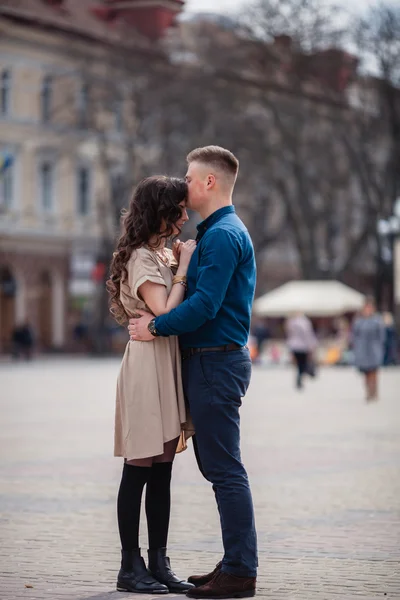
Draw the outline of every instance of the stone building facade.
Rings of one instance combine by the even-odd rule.
[[[71,288],[90,287],[90,271],[95,264],[101,243],[104,224],[97,203],[107,184],[101,170],[98,156],[90,143],[90,135],[82,118],[87,110],[87,91],[78,74],[81,56],[89,57],[88,63],[101,63],[103,49],[119,42],[119,30],[129,28],[137,46],[147,49],[171,23],[184,4],[181,0],[113,2],[101,0],[22,0],[18,2],[5,0],[0,8],[0,353],[10,349],[12,332],[16,325],[27,321],[31,324],[40,349],[63,349],[67,346],[69,293]],[[86,281],[72,281],[71,265],[85,265]],[[116,151],[119,143],[116,117],[110,119],[110,134],[114,135]]]

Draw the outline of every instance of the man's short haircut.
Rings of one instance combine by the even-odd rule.
[[[239,162],[233,153],[226,149],[218,146],[212,145],[195,149],[188,154],[187,159],[187,163],[198,162],[215,168],[221,171],[235,179],[239,170]]]

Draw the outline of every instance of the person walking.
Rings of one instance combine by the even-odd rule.
[[[385,328],[382,318],[377,314],[374,298],[367,298],[360,315],[354,322],[352,330],[352,346],[354,354],[354,361],[356,366],[363,375],[365,380],[366,394],[366,401],[378,400],[378,370],[383,365],[385,337]]]
[[[152,345],[128,342],[119,373],[117,387],[115,426],[115,456],[125,458],[117,502],[118,522],[123,558],[117,580],[117,590],[142,593],[184,593],[194,586],[178,577],[172,571],[166,551],[170,514],[170,488],[172,465],[181,431],[187,421],[187,416],[182,386],[180,357],[177,336],[158,338]],[[110,309],[118,323],[124,323],[141,308],[146,308],[156,315],[161,315],[178,306],[184,297],[187,269],[196,244],[193,240],[179,245],[179,265],[165,245],[167,239],[178,234],[188,218],[186,208],[188,189],[184,180],[165,177],[151,177],[142,181],[136,189],[124,219],[124,229],[113,257],[107,286],[110,296]],[[145,565],[139,546],[139,525],[142,494],[146,484],[145,503],[149,544],[149,570]]]
[[[16,326],[12,334],[12,355],[14,359],[18,359],[21,357],[28,361],[32,359],[33,355],[34,347],[34,337],[32,329],[29,322],[24,322]]]
[[[270,338],[270,332],[265,320],[261,319],[257,319],[252,327],[251,332],[255,340],[256,344],[256,354],[254,362],[261,362],[262,354],[266,341]]]
[[[287,320],[286,326],[287,340],[287,344],[292,354],[295,363],[297,367],[296,386],[299,390],[303,388],[303,378],[305,374],[315,375],[313,367],[313,360],[312,356],[317,347],[317,340],[310,319],[301,312],[297,312]]]
[[[188,287],[185,301],[167,314],[156,317],[138,309],[141,318],[130,320],[129,330],[132,340],[147,341],[164,339],[179,334],[183,369],[183,383],[195,429],[194,447],[200,471],[212,483],[220,516],[224,553],[223,559],[210,574],[199,576],[191,576],[188,580],[197,586],[186,594],[191,598],[206,598],[251,597],[255,595],[258,560],[254,512],[248,476],[241,460],[240,443],[240,407],[250,382],[252,365],[247,345],[256,279],[256,270],[253,246],[247,229],[238,217],[232,204],[232,195],[239,168],[238,159],[229,151],[216,145],[193,150],[187,158],[188,207],[200,213],[203,220],[198,226],[197,245],[188,270]]]
[[[382,316],[385,329],[385,336],[384,351],[383,366],[393,366],[397,364],[397,334],[394,321],[393,315],[389,312],[385,312]]]

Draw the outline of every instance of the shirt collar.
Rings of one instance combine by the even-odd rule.
[[[200,223],[197,226],[198,235],[197,236],[197,240],[201,239],[201,238],[209,228],[217,222],[223,217],[228,214],[235,213],[235,208],[232,204],[221,208],[216,211]]]

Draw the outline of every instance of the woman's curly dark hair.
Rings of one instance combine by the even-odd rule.
[[[181,203],[187,199],[188,191],[186,182],[182,179],[163,176],[152,176],[144,179],[139,183],[134,192],[128,210],[123,210],[123,231],[120,237],[110,265],[110,277],[106,284],[110,299],[110,310],[117,322],[123,325],[128,319],[120,298],[121,281],[127,276],[126,266],[134,250],[146,244],[150,246],[152,237],[157,241],[152,243],[156,248],[162,238],[168,238],[174,235],[174,227],[181,217],[182,213]]]

